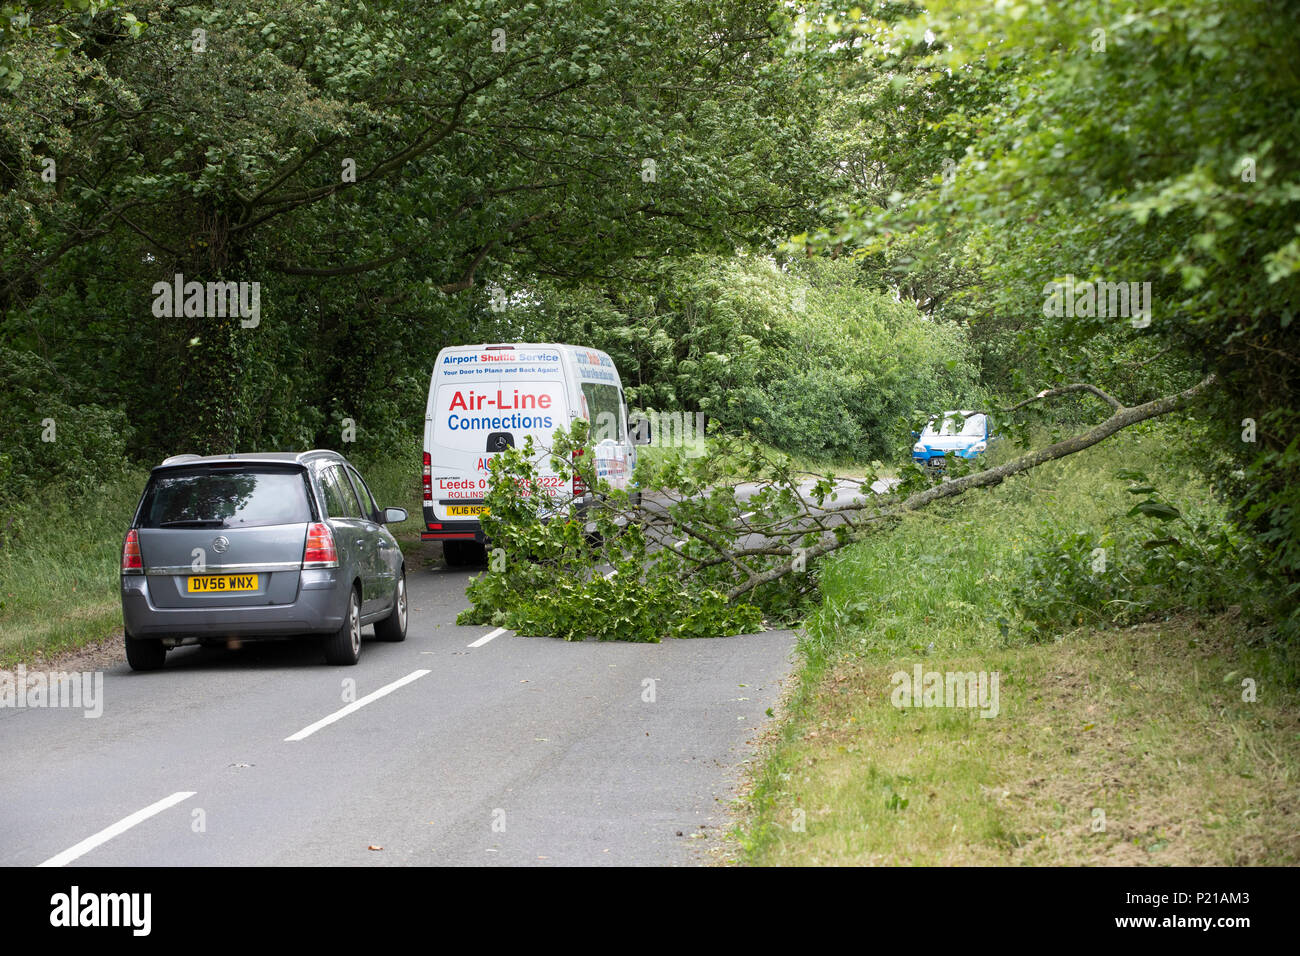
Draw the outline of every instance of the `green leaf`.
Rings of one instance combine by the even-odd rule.
[[[1131,516],[1139,514],[1165,521],[1172,520],[1181,517],[1181,512],[1175,507],[1152,499],[1136,504],[1127,514]]]

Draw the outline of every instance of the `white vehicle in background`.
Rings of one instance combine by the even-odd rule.
[[[558,504],[583,500],[589,493],[575,476],[570,485],[550,465],[550,450],[556,429],[567,430],[577,417],[589,421],[596,474],[615,488],[628,489],[636,462],[636,445],[650,443],[649,424],[629,423],[621,378],[611,358],[602,351],[570,345],[513,343],[452,346],[440,351],[432,374],[426,409],[423,463],[423,540],[442,540],[447,564],[457,566],[484,561],[486,540],[480,521],[492,457],[509,447],[521,447],[532,436],[541,486]]]

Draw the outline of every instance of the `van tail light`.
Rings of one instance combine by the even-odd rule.
[[[583,496],[587,493],[585,482],[578,472],[576,459],[584,454],[584,449],[579,448],[574,451],[575,466],[572,481],[572,493],[575,498]]]
[[[126,573],[144,573],[137,529],[130,529],[125,537],[121,560],[121,572]]]
[[[422,482],[424,501],[432,501],[431,468],[431,456],[429,452],[424,452],[423,457]]]
[[[332,533],[328,525],[322,522],[314,522],[308,528],[302,563],[302,568],[335,568],[339,566],[338,555]]]

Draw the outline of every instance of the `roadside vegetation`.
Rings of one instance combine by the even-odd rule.
[[[1166,423],[965,498],[945,512],[918,514],[892,532],[844,549],[820,567],[822,606],[805,622],[799,677],[779,725],[768,739],[736,832],[736,859],[753,864],[992,864],[1025,863],[1220,864],[1300,862],[1300,844],[1292,827],[1300,762],[1300,662],[1291,646],[1278,641],[1259,612],[1268,606],[1241,553],[1192,539],[1176,561],[1143,543],[1168,537],[1177,521],[1134,515],[1131,472],[1139,466],[1192,523],[1235,540],[1223,506],[1179,462],[1176,430]],[[894,706],[892,674],[922,672],[1000,674],[997,716],[981,718],[979,708]],[[1246,680],[1253,681],[1254,701],[1243,701]]]

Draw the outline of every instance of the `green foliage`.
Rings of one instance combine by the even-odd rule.
[[[1300,171],[1300,8],[1281,0],[1178,0],[1172,3],[1072,0],[1043,4],[989,4],[979,0],[937,0],[922,9],[890,4],[823,27],[835,38],[855,41],[865,73],[883,72],[890,80],[864,87],[863,116],[890,103],[896,87],[947,108],[915,142],[875,130],[867,142],[895,147],[895,156],[875,151],[887,188],[849,188],[827,205],[832,224],[795,238],[794,248],[850,248],[874,271],[904,261],[919,280],[938,282],[946,294],[935,313],[970,325],[990,390],[1018,394],[1066,381],[1091,381],[1138,399],[1175,377],[1183,385],[1211,370],[1221,379],[1199,414],[1218,451],[1202,458],[1220,488],[1237,471],[1236,520],[1255,534],[1266,566],[1281,573],[1291,599],[1300,580],[1300,509],[1293,507],[1300,476],[1300,420],[1295,393],[1300,272],[1296,229]],[[1044,314],[1045,285],[1068,275],[1084,280],[1151,282],[1153,311],[1149,326],[1135,328],[1126,317]],[[1259,424],[1256,443],[1240,441],[1241,422],[1249,417]],[[920,128],[927,117],[916,111],[902,123]],[[967,268],[954,277],[953,257]]]
[[[337,446],[344,418],[356,424],[358,446],[377,454],[420,418],[432,357],[447,343],[518,338],[522,329],[491,307],[491,289],[517,293],[545,276],[567,284],[606,279],[638,263],[751,245],[786,233],[817,190],[820,147],[808,145],[816,77],[803,77],[770,46],[770,1],[742,0],[720,9],[686,0],[540,6],[526,0],[467,0],[451,4],[244,0],[178,6],[164,0],[33,2],[6,5],[0,46],[7,65],[0,92],[0,331],[16,350],[37,352],[71,384],[70,403],[125,408],[133,428],[130,451],[148,460],[170,453]],[[258,282],[262,312],[256,328],[213,316],[155,315],[153,285],[180,273],[188,280]]]
[[[97,492],[103,484],[118,480],[127,466],[125,451],[131,433],[124,411],[93,404],[72,404],[69,387],[49,364],[33,354],[0,347],[0,378],[7,386],[0,393],[0,419],[7,424],[0,436],[0,514],[11,509],[37,489],[56,484],[76,499]]]
[[[873,288],[852,262],[823,260],[777,262],[756,256],[737,255],[728,258],[704,257],[663,275],[659,297],[630,290],[613,297],[546,294],[533,307],[519,310],[528,326],[563,340],[586,342],[610,351],[628,383],[629,401],[643,409],[700,411],[722,432],[749,435],[782,451],[811,458],[849,462],[895,459],[911,445],[898,424],[917,407],[935,411],[977,402],[976,374],[964,333],[954,325],[926,321],[913,305]]]
[[[1261,582],[1253,576],[1255,544],[1216,509],[1199,508],[1188,514],[1158,493],[1143,472],[1121,468],[1116,477],[1130,483],[1125,492],[1144,497],[1126,513],[1116,515],[1108,525],[1097,530],[1065,530],[1058,527],[1045,530],[1027,554],[1024,579],[1009,592],[1019,612],[1046,634],[1081,624],[1100,626],[1131,623],[1181,611],[1216,612],[1234,604],[1253,604],[1252,612],[1262,609]]]
[[[825,559],[821,567],[822,605],[807,619],[806,659],[820,665],[854,649],[938,655],[1060,638],[1073,629],[1164,618],[1175,613],[1213,611],[1237,605],[1254,621],[1270,614],[1276,583],[1259,573],[1251,536],[1233,523],[1224,504],[1186,471],[1182,426],[1170,420],[1137,427],[1088,450],[908,517],[886,534],[872,536]]]
[[[590,459],[576,468],[605,506],[582,512],[568,494],[553,499],[538,480],[538,458],[530,437],[523,448],[508,450],[492,458],[483,527],[493,549],[487,571],[473,579],[466,592],[473,605],[459,616],[458,623],[503,625],[522,634],[552,636],[570,640],[588,639],[657,642],[664,637],[712,637],[761,630],[760,610],[748,603],[728,604],[725,594],[710,586],[686,586],[673,573],[671,563],[650,561],[646,537],[638,526],[627,522],[628,493],[609,489],[607,481],[596,482]],[[574,473],[572,452],[586,443],[588,423],[579,419],[568,434],[558,431],[549,456],[568,488]]]
[[[125,530],[139,501],[147,474],[130,468],[109,479],[98,478],[89,483],[66,480],[36,489],[20,504],[0,510],[0,668],[31,660],[36,653],[50,654],[100,640],[121,626],[120,588],[117,573]]]

